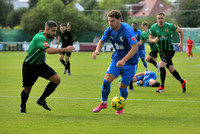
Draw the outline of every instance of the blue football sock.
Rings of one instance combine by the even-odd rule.
[[[145,62],[147,61],[143,62],[144,67],[147,68],[147,62]]]
[[[127,87],[126,89],[119,88],[120,92],[121,93],[118,95],[122,96],[126,101],[126,99],[128,95]]]
[[[104,79],[101,92],[102,94],[102,100],[103,102],[107,101],[109,93],[110,93],[110,88],[111,82],[109,82]]]

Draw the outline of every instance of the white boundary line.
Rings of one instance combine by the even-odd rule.
[[[200,101],[196,100],[160,100],[146,99],[128,99],[126,100],[137,101],[147,101],[162,102],[184,102],[197,103],[195,102],[200,103]],[[101,100],[101,98],[88,98],[74,97],[49,97],[47,98],[60,99],[70,99],[85,100]],[[20,98],[20,96],[0,96],[0,98]],[[32,97],[28,97],[31,98],[40,98],[36,96],[30,96]],[[111,100],[110,98],[109,100]]]

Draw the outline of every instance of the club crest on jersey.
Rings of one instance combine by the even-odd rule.
[[[48,42],[43,42],[44,47],[45,47],[49,46]]]
[[[122,36],[121,38],[120,36],[120,40],[123,42],[124,41]]]
[[[136,37],[135,39],[134,35],[131,39],[134,41],[136,41]]]
[[[168,32],[168,28],[167,29],[166,27],[165,32]]]

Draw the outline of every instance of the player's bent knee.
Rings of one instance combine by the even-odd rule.
[[[144,61],[145,63],[145,59],[141,59],[143,63]]]
[[[27,86],[29,87],[24,87],[24,91],[27,93],[30,93],[32,88],[32,86]]]
[[[117,77],[111,74],[109,74],[107,73],[104,78],[106,81],[111,82]]]
[[[60,84],[61,80],[59,76],[57,75],[59,74],[56,74],[49,78],[50,81],[57,84]]]
[[[126,85],[121,82],[120,83],[120,88],[124,89],[127,88],[127,85]]]

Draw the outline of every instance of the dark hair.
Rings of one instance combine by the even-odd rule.
[[[66,28],[67,25],[63,23],[59,25],[62,27],[65,26]]]
[[[150,86],[155,87],[159,87],[160,85],[160,83],[156,81],[157,82],[155,82]]]
[[[56,22],[52,20],[48,20],[45,24],[45,28],[47,28],[58,27],[57,23]]]
[[[107,17],[113,17],[117,19],[122,19],[122,15],[120,11],[118,10],[111,10],[107,15]]]
[[[161,15],[165,16],[165,14],[161,12],[162,13],[157,14],[159,15]]]
[[[136,22],[132,22],[133,25],[134,23],[137,27],[137,23]]]
[[[148,22],[147,21],[143,21],[141,25],[146,26],[148,26]]]

